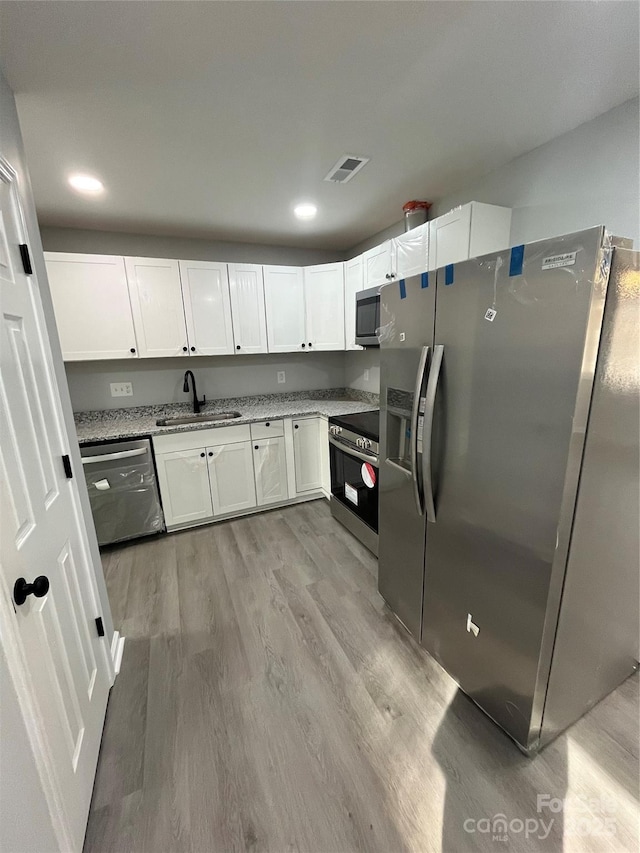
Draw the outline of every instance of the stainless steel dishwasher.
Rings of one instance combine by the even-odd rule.
[[[164,529],[164,518],[160,502],[150,439],[140,439],[80,447],[82,460],[99,546],[160,532]]]

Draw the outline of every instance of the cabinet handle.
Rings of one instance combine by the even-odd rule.
[[[208,452],[208,456],[211,457],[213,457],[213,452],[209,451],[211,452]]]
[[[258,450],[259,448],[258,444],[257,446],[256,444],[254,447],[255,450]]]
[[[130,350],[131,353],[134,354],[136,353],[136,349],[132,347]]]
[[[191,352],[195,352],[196,350],[195,346],[193,346],[189,349],[191,349]]]
[[[240,345],[236,345],[236,350],[240,350],[241,348],[241,346]]]
[[[204,458],[205,457],[205,453],[203,452],[201,452],[200,455],[201,458]]]

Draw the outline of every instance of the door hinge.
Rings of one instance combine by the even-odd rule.
[[[104,637],[105,633],[104,628],[102,617],[96,617],[95,621],[98,637]]]
[[[32,267],[30,257],[29,249],[27,244],[19,244],[19,248],[23,266],[24,273],[27,275],[32,275]]]
[[[66,477],[69,479],[73,479],[73,473],[72,469],[69,455],[63,455],[62,458],[63,465]]]

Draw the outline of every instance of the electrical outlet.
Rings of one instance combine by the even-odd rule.
[[[369,369],[365,369],[364,372],[364,381],[369,381]]]
[[[278,384],[284,384],[286,381],[285,371],[278,371],[277,374],[277,380]]]
[[[118,397],[133,396],[133,388],[131,382],[122,382],[118,383],[110,383],[111,397]]]

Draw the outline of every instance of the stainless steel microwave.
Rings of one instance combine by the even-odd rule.
[[[380,287],[374,287],[356,293],[356,305],[355,320],[356,324],[355,337],[355,344],[366,347],[379,347],[379,342],[377,332],[380,325]]]

